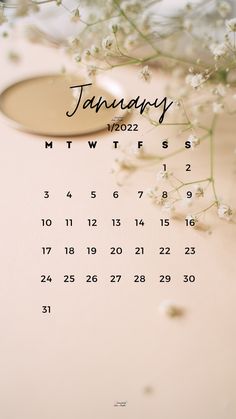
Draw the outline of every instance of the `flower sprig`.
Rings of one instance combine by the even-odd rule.
[[[70,9],[64,0],[19,0],[15,3],[5,3],[0,0],[0,25],[5,25],[8,19],[8,10],[14,10],[14,16],[19,17],[38,11],[47,2],[61,9],[67,19],[75,24],[75,35],[59,43],[40,31],[34,31],[34,42],[38,35],[40,42],[43,37],[56,47],[63,46],[78,66],[82,66],[86,69],[89,78],[95,77],[97,73],[117,67],[132,65],[136,67],[140,77],[145,82],[150,82],[152,78],[151,66],[157,63],[159,67],[169,71],[176,82],[176,88],[171,85],[172,91],[168,92],[174,99],[178,112],[184,119],[164,123],[176,130],[176,135],[185,136],[193,151],[207,141],[209,153],[209,173],[207,177],[186,183],[171,173],[158,170],[159,182],[167,182],[170,187],[166,198],[160,195],[160,186],[156,183],[149,194],[154,203],[172,211],[174,207],[179,206],[184,199],[183,193],[190,192],[188,202],[209,199],[209,190],[211,196],[206,206],[191,212],[189,216],[197,219],[214,207],[219,217],[226,220],[232,219],[233,212],[229,205],[221,201],[218,194],[215,176],[215,138],[217,131],[217,120],[223,114],[234,115],[236,111],[234,88],[236,84],[236,17],[232,16],[231,2],[219,0],[201,0],[194,4],[189,2],[170,15],[162,13],[160,7],[162,0],[98,0],[100,1],[80,0],[77,7]],[[121,152],[121,156],[117,159],[115,170],[118,182],[122,183],[125,176],[138,170],[143,170],[147,167],[158,167],[171,157],[186,150],[183,146],[164,156],[142,151],[131,154],[129,147]],[[155,116],[148,112],[144,115],[154,129],[159,129],[159,124]],[[203,122],[206,111],[208,114],[207,123]]]

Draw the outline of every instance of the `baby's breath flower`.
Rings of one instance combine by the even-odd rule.
[[[87,50],[84,50],[82,55],[84,60],[87,61],[89,61],[91,58],[91,51],[89,49],[85,49]]]
[[[231,12],[232,8],[229,2],[225,1],[221,1],[218,5],[217,9],[220,15],[224,18]]]
[[[100,53],[100,48],[98,46],[94,45],[92,45],[90,49],[92,55],[96,56],[97,55]]]
[[[166,202],[167,202],[165,198],[162,198],[162,196],[159,191],[158,186],[154,186],[156,187],[151,188],[146,191],[147,196],[150,198],[153,204],[159,206],[163,207]]]
[[[177,99],[173,99],[172,109],[176,110],[180,110],[179,109],[181,106],[181,102]]]
[[[195,73],[197,74],[191,74],[187,75],[186,79],[186,83],[188,84],[195,89],[201,88],[203,84],[206,80],[204,76],[200,73]]]
[[[119,158],[117,158],[116,160],[115,158],[116,168],[115,172],[125,171],[129,171],[134,169],[135,167],[131,159]]]
[[[158,187],[156,186],[153,188],[149,188],[146,192],[147,196],[153,200],[156,200],[159,194],[158,189]]]
[[[212,106],[213,112],[213,113],[218,114],[222,113],[224,109],[224,105],[222,103],[218,102],[213,102]]]
[[[80,19],[80,12],[78,8],[74,10],[73,9],[71,20],[73,22],[78,22]]]
[[[219,218],[221,218],[227,221],[230,221],[232,217],[233,213],[232,209],[227,205],[225,204],[220,204],[218,207],[217,211]]]
[[[146,81],[150,81],[151,75],[151,73],[149,69],[149,66],[144,66],[140,72],[140,75],[141,79],[142,79]]]
[[[226,28],[228,32],[236,32],[236,18],[233,18],[229,20],[226,20],[225,25],[226,23]]]
[[[162,209],[165,203],[166,199],[164,198],[160,195],[159,195],[154,198],[152,198],[152,203],[157,206],[160,206]]]
[[[105,50],[109,50],[113,47],[114,41],[113,37],[109,36],[105,37],[102,41],[102,48]]]
[[[188,141],[190,142],[192,150],[193,149],[195,149],[200,143],[200,142],[199,138],[192,134],[188,137]]]
[[[89,77],[92,77],[96,75],[97,69],[96,67],[91,65],[92,66],[88,66],[87,69],[87,73]]]
[[[67,41],[69,45],[73,50],[78,48],[80,45],[80,40],[77,38],[73,37],[69,37],[67,40]]]
[[[225,43],[220,43],[218,44],[212,44],[210,45],[210,49],[215,59],[218,59],[226,55],[228,49]]]
[[[199,185],[195,185],[194,187],[195,191],[194,189],[194,194],[196,198],[199,198],[204,196],[204,189]]]
[[[159,181],[163,179],[169,179],[172,175],[173,173],[171,171],[167,171],[167,170],[162,169],[158,172],[157,176],[157,180]]]
[[[110,30],[115,34],[117,33],[119,28],[118,24],[114,23],[113,22],[110,26]]]
[[[81,32],[78,38],[74,37],[68,40],[66,52],[70,53],[76,62],[87,61],[87,73],[89,77],[95,76],[99,66],[95,64],[97,60],[110,55],[114,58],[114,66],[131,62],[128,58],[132,56],[134,64],[139,62],[143,64],[139,75],[144,81],[150,81],[151,73],[147,64],[150,59],[162,60],[162,54],[158,55],[159,47],[158,41],[162,39],[163,57],[167,55],[162,65],[167,65],[169,55],[172,72],[173,87],[177,90],[176,95],[172,90],[172,82],[166,94],[170,97],[174,96],[174,104],[171,109],[180,108],[182,100],[187,99],[188,113],[187,121],[192,127],[188,140],[193,151],[202,141],[194,134],[202,125],[200,117],[209,106],[216,115],[224,110],[224,99],[228,92],[228,83],[234,82],[231,76],[231,70],[234,66],[235,52],[236,17],[231,19],[233,0],[215,0],[213,8],[204,16],[193,0],[185,0],[185,8],[181,9],[176,19],[167,16],[163,19],[158,21],[159,17],[150,6],[162,0],[149,1],[141,0],[103,0],[95,2],[91,0],[83,0],[79,3],[92,6],[86,17],[88,24],[85,31]],[[156,177],[158,181],[174,181],[169,197],[163,198],[163,191],[159,191],[157,186],[149,190],[148,195],[155,205],[159,205],[162,210],[171,213],[174,209],[174,202],[178,202],[176,206],[185,205],[197,204],[195,199],[204,197],[206,188],[204,182],[191,182],[191,192],[185,199],[182,187],[188,185],[183,183],[179,187],[175,185],[175,178],[171,171],[160,170]],[[115,172],[119,175],[134,171],[154,162],[153,155],[146,153],[143,148],[132,147],[127,153],[123,152],[122,157],[117,159]],[[30,12],[38,10],[37,0],[18,0],[8,3],[13,7],[16,2],[15,16],[25,16]],[[178,51],[178,36],[173,36],[176,29],[180,28],[180,36],[184,36],[186,31],[195,31],[199,24],[200,31],[198,39],[191,40],[183,51]],[[127,61],[117,45],[117,41],[126,52],[140,46],[145,46],[145,39],[147,44],[153,44],[153,55],[144,60],[141,49],[126,55]],[[212,205],[216,205],[218,217],[228,220],[232,218],[232,209],[227,205],[213,201]],[[177,57],[181,55],[189,64],[189,72],[185,83],[180,86],[179,79],[185,74],[186,68]],[[5,9],[8,0],[0,0],[0,26],[6,22]],[[208,97],[200,95],[198,91],[212,75]],[[80,9],[75,5],[71,15],[72,22],[80,21]],[[100,22],[99,29],[97,45],[91,45],[94,37],[97,22]],[[148,113],[151,107],[145,109],[146,117],[152,124],[156,125],[152,112]],[[42,41],[43,35],[38,29],[31,37],[36,41]],[[73,95],[74,101],[78,101],[79,89],[73,89]],[[183,127],[176,126],[176,134],[183,136]],[[213,59],[208,59],[204,54],[206,48]],[[191,215],[186,218],[196,223],[197,218]],[[197,43],[204,53],[196,54]],[[105,60],[104,65],[113,67],[113,63]],[[54,0],[57,6],[62,5],[62,0]],[[18,57],[13,54],[8,57],[16,61]],[[225,34],[221,34],[222,25],[226,26]],[[192,93],[197,93],[196,100],[192,99]],[[176,312],[174,308],[170,305],[170,313]],[[209,61],[209,69],[205,68]],[[205,210],[196,214],[204,214]],[[62,71],[67,72],[67,68]],[[236,94],[232,97],[236,99]]]
[[[77,54],[74,58],[77,63],[80,63],[81,61],[81,55]]]

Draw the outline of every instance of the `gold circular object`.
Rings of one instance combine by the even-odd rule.
[[[83,109],[82,105],[85,100],[95,96],[98,100],[100,96],[110,104],[114,99],[121,99],[124,95],[123,91],[118,84],[109,78],[105,78],[98,82],[92,84],[92,86],[84,87],[80,105],[77,111],[72,117],[67,117],[66,112],[72,113],[78,100],[73,95],[74,90],[70,87],[80,85],[87,83],[83,79],[73,75],[56,75],[46,75],[25,79],[17,82],[6,88],[0,95],[0,110],[3,115],[11,125],[18,129],[36,134],[48,136],[73,136],[91,133],[105,128],[108,123],[117,118],[124,116],[125,112],[118,108],[111,108],[107,109],[103,107],[97,112],[89,107]]]

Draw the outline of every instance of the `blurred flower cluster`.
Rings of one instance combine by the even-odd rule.
[[[41,8],[44,3],[51,3],[62,10],[68,20],[79,27],[74,34],[63,41],[63,47],[77,64],[85,68],[89,77],[94,78],[97,73],[117,67],[134,65],[144,82],[150,82],[152,78],[152,66],[156,65],[170,72],[172,82],[169,86],[167,94],[173,99],[175,104],[169,125],[176,129],[176,136],[183,140],[183,146],[168,154],[151,155],[144,150],[132,152],[127,149],[122,150],[114,170],[120,181],[122,174],[132,173],[135,169],[143,169],[148,165],[157,166],[156,183],[148,193],[151,201],[170,213],[187,200],[188,209],[187,218],[197,223],[203,214],[214,207],[217,216],[228,221],[232,220],[233,210],[218,194],[215,172],[215,138],[218,127],[218,120],[223,114],[232,115],[236,114],[236,96],[233,91],[236,84],[236,19],[233,15],[232,2],[217,0],[201,0],[183,3],[181,7],[173,6],[171,13],[163,12],[162,4],[166,0],[106,0],[92,1],[80,0],[77,7],[70,8],[63,0],[41,0],[37,1],[19,0],[16,4],[0,2],[0,26],[7,22],[7,9],[14,9],[15,16],[24,16]],[[208,141],[209,165],[208,174],[202,178],[190,182],[179,178],[163,164],[168,158],[186,150],[186,141],[193,152]],[[156,130],[160,125],[155,115],[147,110],[145,117]],[[194,203],[206,200],[208,202],[200,208],[194,210]]]

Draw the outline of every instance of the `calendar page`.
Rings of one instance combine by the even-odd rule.
[[[181,3],[181,10],[172,2],[112,1],[99,5],[83,2],[76,6],[58,2],[49,5],[21,2],[17,5],[1,3],[0,13],[1,33],[0,157],[1,193],[1,245],[0,418],[5,419],[158,419],[236,419],[236,369],[235,362],[236,340],[236,271],[235,182],[236,178],[235,115],[236,110],[234,74],[236,25],[231,2],[205,2]],[[203,25],[202,40],[193,27],[195,21]],[[208,32],[210,22],[217,34]]]

